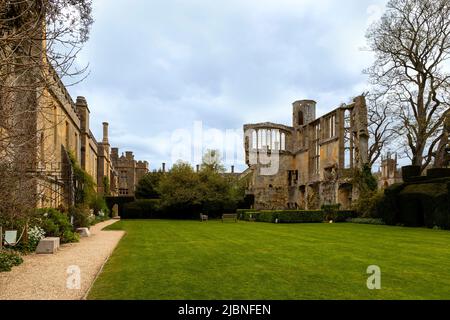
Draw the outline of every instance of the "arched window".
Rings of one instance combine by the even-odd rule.
[[[254,130],[252,130],[252,139],[251,148],[253,149],[257,149],[257,132]]]

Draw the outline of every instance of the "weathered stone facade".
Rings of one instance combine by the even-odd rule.
[[[103,122],[103,136],[102,141],[98,142],[90,129],[90,110],[85,97],[78,97],[74,103],[65,87],[55,73],[55,85],[43,91],[36,103],[36,107],[39,111],[36,115],[36,124],[39,133],[36,142],[35,163],[32,167],[39,178],[39,182],[36,187],[39,195],[38,207],[67,207],[73,204],[73,189],[72,170],[68,156],[70,152],[79,164],[94,180],[97,185],[97,192],[102,195],[107,194],[113,196],[119,195],[119,171],[123,162],[116,162],[120,168],[115,168],[112,157],[109,139],[109,126],[108,122]],[[134,179],[139,179],[148,168],[148,163],[136,162]]]
[[[118,192],[119,196],[134,196],[136,186],[139,181],[143,176],[149,172],[149,165],[147,161],[136,161],[134,158],[133,152],[128,151],[123,154],[119,157],[119,148],[112,148],[111,155],[112,164],[117,171],[118,175]]]
[[[343,209],[350,208],[352,201],[358,197],[358,189],[352,185],[352,178],[354,169],[361,168],[368,160],[368,147],[367,110],[365,97],[361,96],[355,98],[351,104],[345,104],[323,116],[316,119],[316,102],[311,100],[301,100],[293,103],[293,126],[270,123],[248,124],[244,126],[246,162],[249,166],[250,181],[247,193],[248,197],[254,197],[254,209],[284,209],[288,208],[307,209],[317,209],[323,204],[333,204],[340,203]]]

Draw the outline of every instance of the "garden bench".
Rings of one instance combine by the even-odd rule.
[[[204,221],[208,221],[208,215],[200,214],[200,218],[202,222]]]
[[[225,222],[223,221],[227,219],[234,220],[236,223],[237,221],[237,214],[223,214],[222,217],[222,222]]]

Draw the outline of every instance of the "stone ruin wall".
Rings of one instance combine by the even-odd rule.
[[[297,101],[293,105],[293,127],[270,123],[244,125],[246,160],[251,172],[251,180],[246,194],[254,196],[254,209],[318,209],[323,204],[333,204],[340,203],[342,209],[349,209],[352,201],[358,198],[358,190],[351,183],[353,169],[362,167],[367,161],[368,140],[367,119],[367,111],[364,97],[357,97],[350,105],[343,105],[316,120],[315,115],[316,102],[310,100]],[[279,157],[278,171],[274,174],[264,175],[260,171],[268,166],[260,163],[261,154],[266,161],[278,153]],[[277,132],[282,132],[285,136],[284,141],[277,140]]]

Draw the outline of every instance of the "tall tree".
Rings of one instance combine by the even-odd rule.
[[[369,142],[368,159],[370,168],[379,160],[384,150],[389,147],[392,147],[392,143],[394,139],[393,130],[394,121],[392,111],[390,105],[384,100],[375,94],[367,95],[368,111],[368,120]]]
[[[375,54],[376,59],[372,67],[367,70],[372,83],[378,92],[383,92],[385,99],[389,104],[397,120],[393,130],[399,139],[404,139],[405,152],[413,164],[425,169],[432,161],[439,143],[442,138],[445,115],[449,109],[450,74],[445,70],[445,64],[450,56],[450,0],[390,0],[387,5],[387,9],[381,20],[377,22],[368,30],[367,37],[370,47]]]
[[[213,171],[222,173],[225,172],[225,168],[221,161],[221,154],[219,150],[215,150],[207,149],[202,158],[202,166],[201,164],[202,169],[208,169],[213,170]]]
[[[143,176],[138,182],[135,193],[137,199],[156,199],[160,197],[158,190],[160,181],[163,176],[163,172],[160,170],[156,171],[150,172]]]

